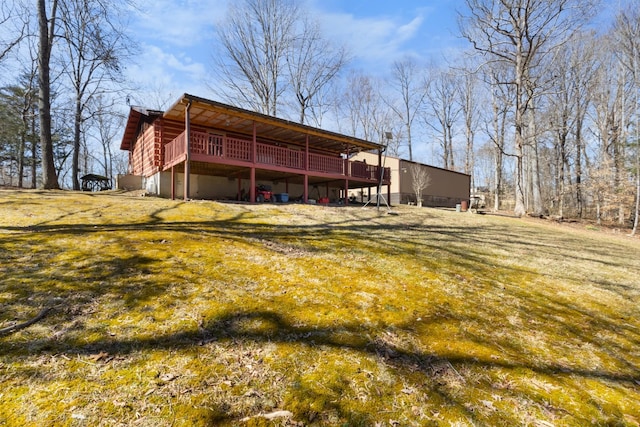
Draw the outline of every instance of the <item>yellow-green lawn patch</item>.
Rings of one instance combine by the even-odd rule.
[[[49,307],[44,318],[27,327],[0,334],[0,426],[85,425],[202,426],[215,425],[524,425],[529,426],[640,425],[640,240],[627,237],[527,220],[398,206],[398,216],[368,208],[291,205],[252,205],[132,197],[115,191],[101,194],[4,190],[0,192],[0,330],[28,321]],[[267,420],[263,415],[286,410],[293,415]]]

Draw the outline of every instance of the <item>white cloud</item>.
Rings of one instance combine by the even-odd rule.
[[[226,14],[228,0],[145,0],[138,10],[132,11],[132,38],[140,43],[141,49],[135,65],[128,68],[130,79],[142,89],[133,98],[140,98],[140,103],[148,107],[159,108],[153,105],[146,105],[145,99],[164,99],[171,96],[175,98],[184,92],[203,95],[210,91],[206,85],[212,55],[215,26]]]
[[[390,63],[412,50],[413,44],[418,37],[424,21],[424,13],[418,9],[409,19],[398,16],[383,15],[376,17],[357,17],[352,14],[344,13],[334,13],[320,12],[316,14],[323,25],[326,36],[346,45],[354,58],[354,62],[368,68],[379,66],[386,69]]]
[[[214,54],[215,25],[225,17],[229,0],[143,0],[148,3],[132,14],[133,39],[138,40],[143,47],[137,66],[131,68],[138,82],[154,81],[153,85],[161,85],[174,93],[188,92],[206,96],[210,91],[205,81],[211,76],[212,58]],[[433,39],[443,35],[440,25],[442,20],[436,17],[440,6],[432,5],[425,7],[420,0],[396,8],[387,4],[378,12],[374,6],[365,14],[346,11],[342,3],[332,5],[320,0],[309,0],[310,12],[322,23],[325,36],[347,46],[353,59],[352,66],[374,74],[386,73],[394,61],[408,54],[420,57],[431,56],[435,52],[441,51],[443,42]],[[438,0],[446,4],[451,0]]]
[[[398,37],[398,40],[402,42],[411,40],[415,37],[419,30],[425,18],[421,15],[415,17],[412,21],[404,25],[400,26],[396,32]]]
[[[140,88],[139,92],[132,96],[132,102],[151,108],[161,108],[157,105],[148,105],[147,98],[157,99],[176,98],[183,93],[204,94],[207,90],[205,82],[207,71],[206,65],[201,62],[195,61],[186,55],[166,51],[157,45],[146,44],[142,45],[142,53],[136,64],[128,68],[127,72],[131,81]]]
[[[151,39],[169,44],[174,46],[183,47],[191,46],[205,42],[212,39],[216,22],[220,21],[226,12],[227,6],[227,0],[155,0],[142,5],[133,23],[136,36],[142,39]]]

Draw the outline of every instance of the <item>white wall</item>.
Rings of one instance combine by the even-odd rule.
[[[238,189],[238,182],[236,178],[230,179],[225,177],[191,174],[190,187],[190,197],[193,199],[236,200]],[[144,183],[144,188],[148,193],[168,198],[171,197],[171,172],[161,172],[150,177],[143,179]],[[257,180],[256,185],[264,184],[270,185],[274,193],[288,193],[290,200],[299,197],[303,196],[303,184],[297,184],[289,183],[287,192],[287,184],[283,181],[279,181],[275,184],[271,181]],[[184,173],[175,173],[175,198],[184,198]],[[244,178],[241,182],[241,187],[248,196],[250,185],[250,180]],[[326,189],[323,185],[319,187],[320,197],[325,197],[326,193]],[[317,198],[316,191],[312,188],[309,189],[309,198]]]
[[[116,180],[116,188],[123,190],[141,190],[143,187],[142,176],[128,174],[122,175],[118,174]]]

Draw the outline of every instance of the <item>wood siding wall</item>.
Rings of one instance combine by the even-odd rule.
[[[133,147],[131,154],[131,159],[130,172],[135,175],[139,175],[147,177],[151,176],[159,171],[162,159],[161,147],[159,142],[160,138],[160,132],[158,128],[152,124],[144,122],[142,126]]]
[[[184,124],[180,122],[170,121],[158,117],[153,123],[143,122],[136,140],[133,146],[131,157],[130,173],[136,175],[149,177],[160,171],[164,156],[164,148],[165,144],[176,138],[183,130]]]

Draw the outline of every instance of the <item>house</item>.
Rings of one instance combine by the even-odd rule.
[[[167,111],[150,110],[131,106],[120,148],[129,152],[129,176],[119,177],[119,189],[123,182],[136,182],[149,193],[172,198],[222,199],[256,201],[262,197],[258,190],[267,188],[276,195],[282,195],[284,200],[348,202],[347,194],[350,189],[376,186],[380,177],[385,185],[390,186],[390,169],[381,166],[383,145],[246,110],[184,93]],[[364,151],[378,153],[370,155],[377,160],[368,164],[351,160],[354,155]]]
[[[465,201],[469,202],[470,192],[470,175],[389,156],[384,156],[383,161],[383,167],[390,169],[390,183],[381,185],[381,193],[391,205],[417,203],[416,196],[413,188],[414,174],[413,170],[417,168],[427,172],[429,179],[429,185],[422,192],[422,201],[424,206],[439,207],[455,207]],[[374,186],[364,188],[360,190],[349,190],[350,199],[365,202],[371,198],[375,198],[378,189]],[[352,157],[354,161],[360,161],[368,163],[376,161],[378,156],[371,153],[361,152]]]

